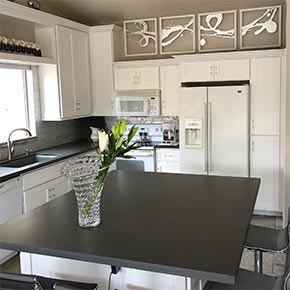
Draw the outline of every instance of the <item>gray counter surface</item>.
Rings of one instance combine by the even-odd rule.
[[[0,226],[0,244],[2,248],[66,258],[125,267],[228,283],[234,283],[239,266],[247,233],[259,188],[260,180],[255,178],[243,178],[143,172],[114,171],[109,174],[102,194],[101,215],[101,223],[97,228],[83,229],[78,226],[76,200],[73,192],[68,193],[27,213],[19,218]]]
[[[64,159],[69,158],[75,155],[87,152],[93,149],[89,141],[85,139],[65,144],[41,150],[33,153],[46,154],[56,154],[57,157],[47,161],[25,166],[18,168],[2,167],[0,162],[0,183],[10,179],[18,176],[26,172],[48,165],[58,162]]]

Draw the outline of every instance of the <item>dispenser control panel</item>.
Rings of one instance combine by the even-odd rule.
[[[201,118],[190,118],[192,119],[187,119],[183,120],[185,121],[185,147],[190,148],[202,148],[203,144],[203,122]]]

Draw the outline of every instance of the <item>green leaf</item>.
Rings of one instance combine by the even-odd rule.
[[[135,127],[135,124],[130,130],[130,131],[127,138],[127,144],[129,144],[129,142],[133,139],[136,134],[138,130],[138,127]]]
[[[119,134],[122,135],[125,133],[126,127],[126,121],[123,119],[122,119],[119,125]]]
[[[113,133],[110,133],[109,135],[109,139],[108,148],[109,154],[112,154],[115,150],[115,138]]]
[[[111,129],[111,130],[113,134],[115,139],[118,137],[119,133],[119,126],[117,126],[114,124]]]

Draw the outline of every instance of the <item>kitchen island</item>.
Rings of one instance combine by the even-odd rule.
[[[248,229],[255,203],[260,183],[260,179],[211,176],[115,171],[109,174],[105,185],[102,198],[101,225],[92,229],[83,229],[78,226],[76,201],[72,191],[0,227],[1,237],[1,248],[70,259],[137,269],[174,275],[230,283],[234,283],[239,266]]]

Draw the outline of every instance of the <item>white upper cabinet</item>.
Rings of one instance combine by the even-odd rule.
[[[127,90],[142,89],[140,90],[147,89],[160,89],[159,76],[159,66],[154,66],[152,67],[131,67],[127,68],[115,67],[114,72],[114,76],[115,76],[114,80],[115,90]]]
[[[121,27],[114,25],[106,25],[102,26],[90,27],[90,43],[91,65],[92,87],[93,115],[96,116],[116,116],[116,110],[114,96],[114,79],[113,62],[117,59],[121,59],[123,53],[122,49],[123,45],[122,44],[123,30]]]
[[[181,82],[211,81],[222,81],[243,80],[247,80],[250,78],[250,74],[249,59],[233,59],[229,60],[203,61],[188,62],[184,62],[180,64],[180,78]]]
[[[59,120],[77,118],[91,115],[91,87],[88,33],[60,26],[55,26],[55,34],[48,33],[52,28],[43,29],[42,34],[38,33],[37,37],[42,44],[48,36],[55,36],[57,39],[50,39],[55,42],[56,48],[57,65],[47,65],[39,68],[42,105],[42,120]]]
[[[177,65],[173,65],[169,66],[161,66],[160,69],[160,75],[161,97],[161,112],[163,116],[178,116],[179,114],[179,89],[180,85],[179,74],[179,66]]]
[[[280,118],[281,86],[281,57],[271,57],[269,58],[259,58],[251,60],[251,135],[280,135]]]

